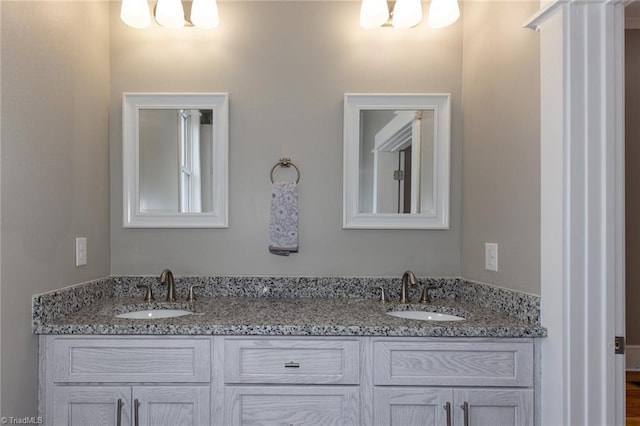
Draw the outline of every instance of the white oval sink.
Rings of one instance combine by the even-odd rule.
[[[388,315],[401,318],[418,320],[433,321],[460,321],[466,319],[459,316],[435,312],[417,311],[391,311],[386,313]]]
[[[188,315],[192,314],[191,311],[176,309],[153,309],[149,310],[145,310],[122,313],[115,316],[119,318],[140,319],[155,319],[176,317]]]

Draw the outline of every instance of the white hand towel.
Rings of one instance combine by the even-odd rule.
[[[294,182],[276,182],[272,184],[272,193],[270,217],[269,232],[269,251],[274,254],[278,255],[287,256],[291,253],[298,253],[298,203],[297,184]]]

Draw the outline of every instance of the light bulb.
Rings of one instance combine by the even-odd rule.
[[[360,15],[360,25],[364,28],[374,28],[379,27],[386,23],[389,17],[389,12],[388,5],[386,0],[362,0]]]
[[[202,28],[213,28],[218,26],[219,22],[218,8],[217,5],[216,0],[193,0],[190,18],[192,23],[196,26]]]
[[[422,21],[422,8],[420,0],[397,0],[394,7],[392,19],[392,24],[395,28],[404,29],[412,27],[416,25]]]
[[[164,27],[175,29],[183,27],[185,22],[184,19],[184,12],[181,0],[158,0],[155,12],[155,17],[157,22]]]
[[[145,28],[151,25],[151,18],[149,6],[146,0],[122,0],[120,17],[123,22],[128,25],[135,28]]]
[[[458,0],[432,0],[429,10],[428,25],[433,28],[442,28],[452,24],[457,21],[460,15]]]

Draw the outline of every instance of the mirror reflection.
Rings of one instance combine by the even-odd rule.
[[[133,228],[228,228],[228,95],[224,93],[123,93],[123,226]]]
[[[360,150],[359,209],[360,213],[386,213],[415,214],[433,209],[433,155],[434,133],[434,110],[360,110],[361,131],[360,136]]]
[[[446,93],[400,94],[370,94],[347,93],[344,100],[343,227],[349,229],[449,229],[449,195],[450,109],[451,95]]]
[[[166,212],[197,213],[213,211],[213,148],[212,109],[140,109],[139,114],[139,191],[141,212]]]

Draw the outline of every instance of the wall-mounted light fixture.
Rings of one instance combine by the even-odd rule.
[[[423,18],[421,0],[400,0],[392,1],[388,3],[387,0],[362,0],[360,15],[360,25],[365,28],[376,28],[381,26],[390,24],[395,28],[403,29],[415,26],[421,22]],[[459,18],[460,14],[458,0],[431,0],[431,4],[429,10],[428,25],[433,28],[442,28],[452,24]]]
[[[431,4],[429,10],[428,25],[433,28],[442,28],[450,25],[457,21],[460,16],[460,12],[458,2],[457,0],[431,0]]]
[[[158,0],[154,10],[155,19],[159,25],[169,28],[180,28],[184,26],[195,26],[201,28],[213,28],[219,25],[219,21],[218,10],[216,0],[192,0],[189,18],[186,17],[185,8],[181,0]],[[120,17],[123,22],[128,25],[135,28],[145,28],[151,25],[151,12],[147,0],[122,0]]]
[[[360,25],[364,28],[376,28],[385,24],[389,18],[389,8],[387,0],[362,0],[360,15]]]

